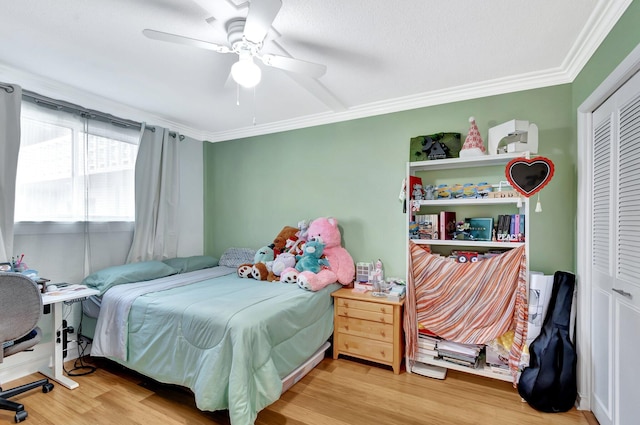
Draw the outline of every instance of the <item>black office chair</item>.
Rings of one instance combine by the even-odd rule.
[[[41,296],[35,282],[22,274],[14,273],[0,272],[0,342],[2,346],[0,353],[0,363],[4,362],[3,358],[34,347],[40,340],[42,331],[36,326],[42,314],[43,309]],[[15,417],[15,423],[23,421],[28,415],[22,404],[7,399],[38,387],[42,387],[42,392],[47,393],[53,389],[54,385],[47,379],[42,379],[7,391],[0,388],[0,409],[16,412]]]

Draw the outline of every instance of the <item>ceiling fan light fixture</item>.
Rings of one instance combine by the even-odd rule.
[[[251,88],[257,85],[261,79],[261,70],[258,65],[255,64],[252,57],[247,57],[245,58],[241,57],[238,62],[234,63],[231,68],[231,75],[234,81],[245,88]]]

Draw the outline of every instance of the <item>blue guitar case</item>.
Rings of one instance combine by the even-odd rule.
[[[577,388],[576,371],[577,357],[574,345],[570,339],[570,332],[571,310],[575,285],[575,276],[567,272],[555,272],[552,293],[548,309],[540,335],[532,342],[529,348],[530,354],[530,365],[523,370],[518,385],[518,392],[533,408],[545,412],[564,412],[569,410],[574,406],[577,396]]]

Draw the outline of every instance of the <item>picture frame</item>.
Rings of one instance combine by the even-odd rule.
[[[13,272],[13,267],[11,263],[7,262],[3,262],[1,263],[0,264],[0,272]]]

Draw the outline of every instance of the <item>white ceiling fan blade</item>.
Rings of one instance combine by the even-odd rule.
[[[281,0],[252,0],[250,3],[249,10],[244,29],[244,37],[248,40],[254,43],[261,43],[264,39],[267,33],[279,11],[282,5]]]
[[[150,29],[145,29],[141,32],[147,37],[151,39],[169,42],[211,50],[221,53],[230,53],[233,51],[228,47],[226,46],[191,38]]]
[[[266,54],[259,57],[265,65],[309,76],[315,78],[319,78],[326,73],[326,66],[324,65],[314,63],[301,60],[278,55]]]

